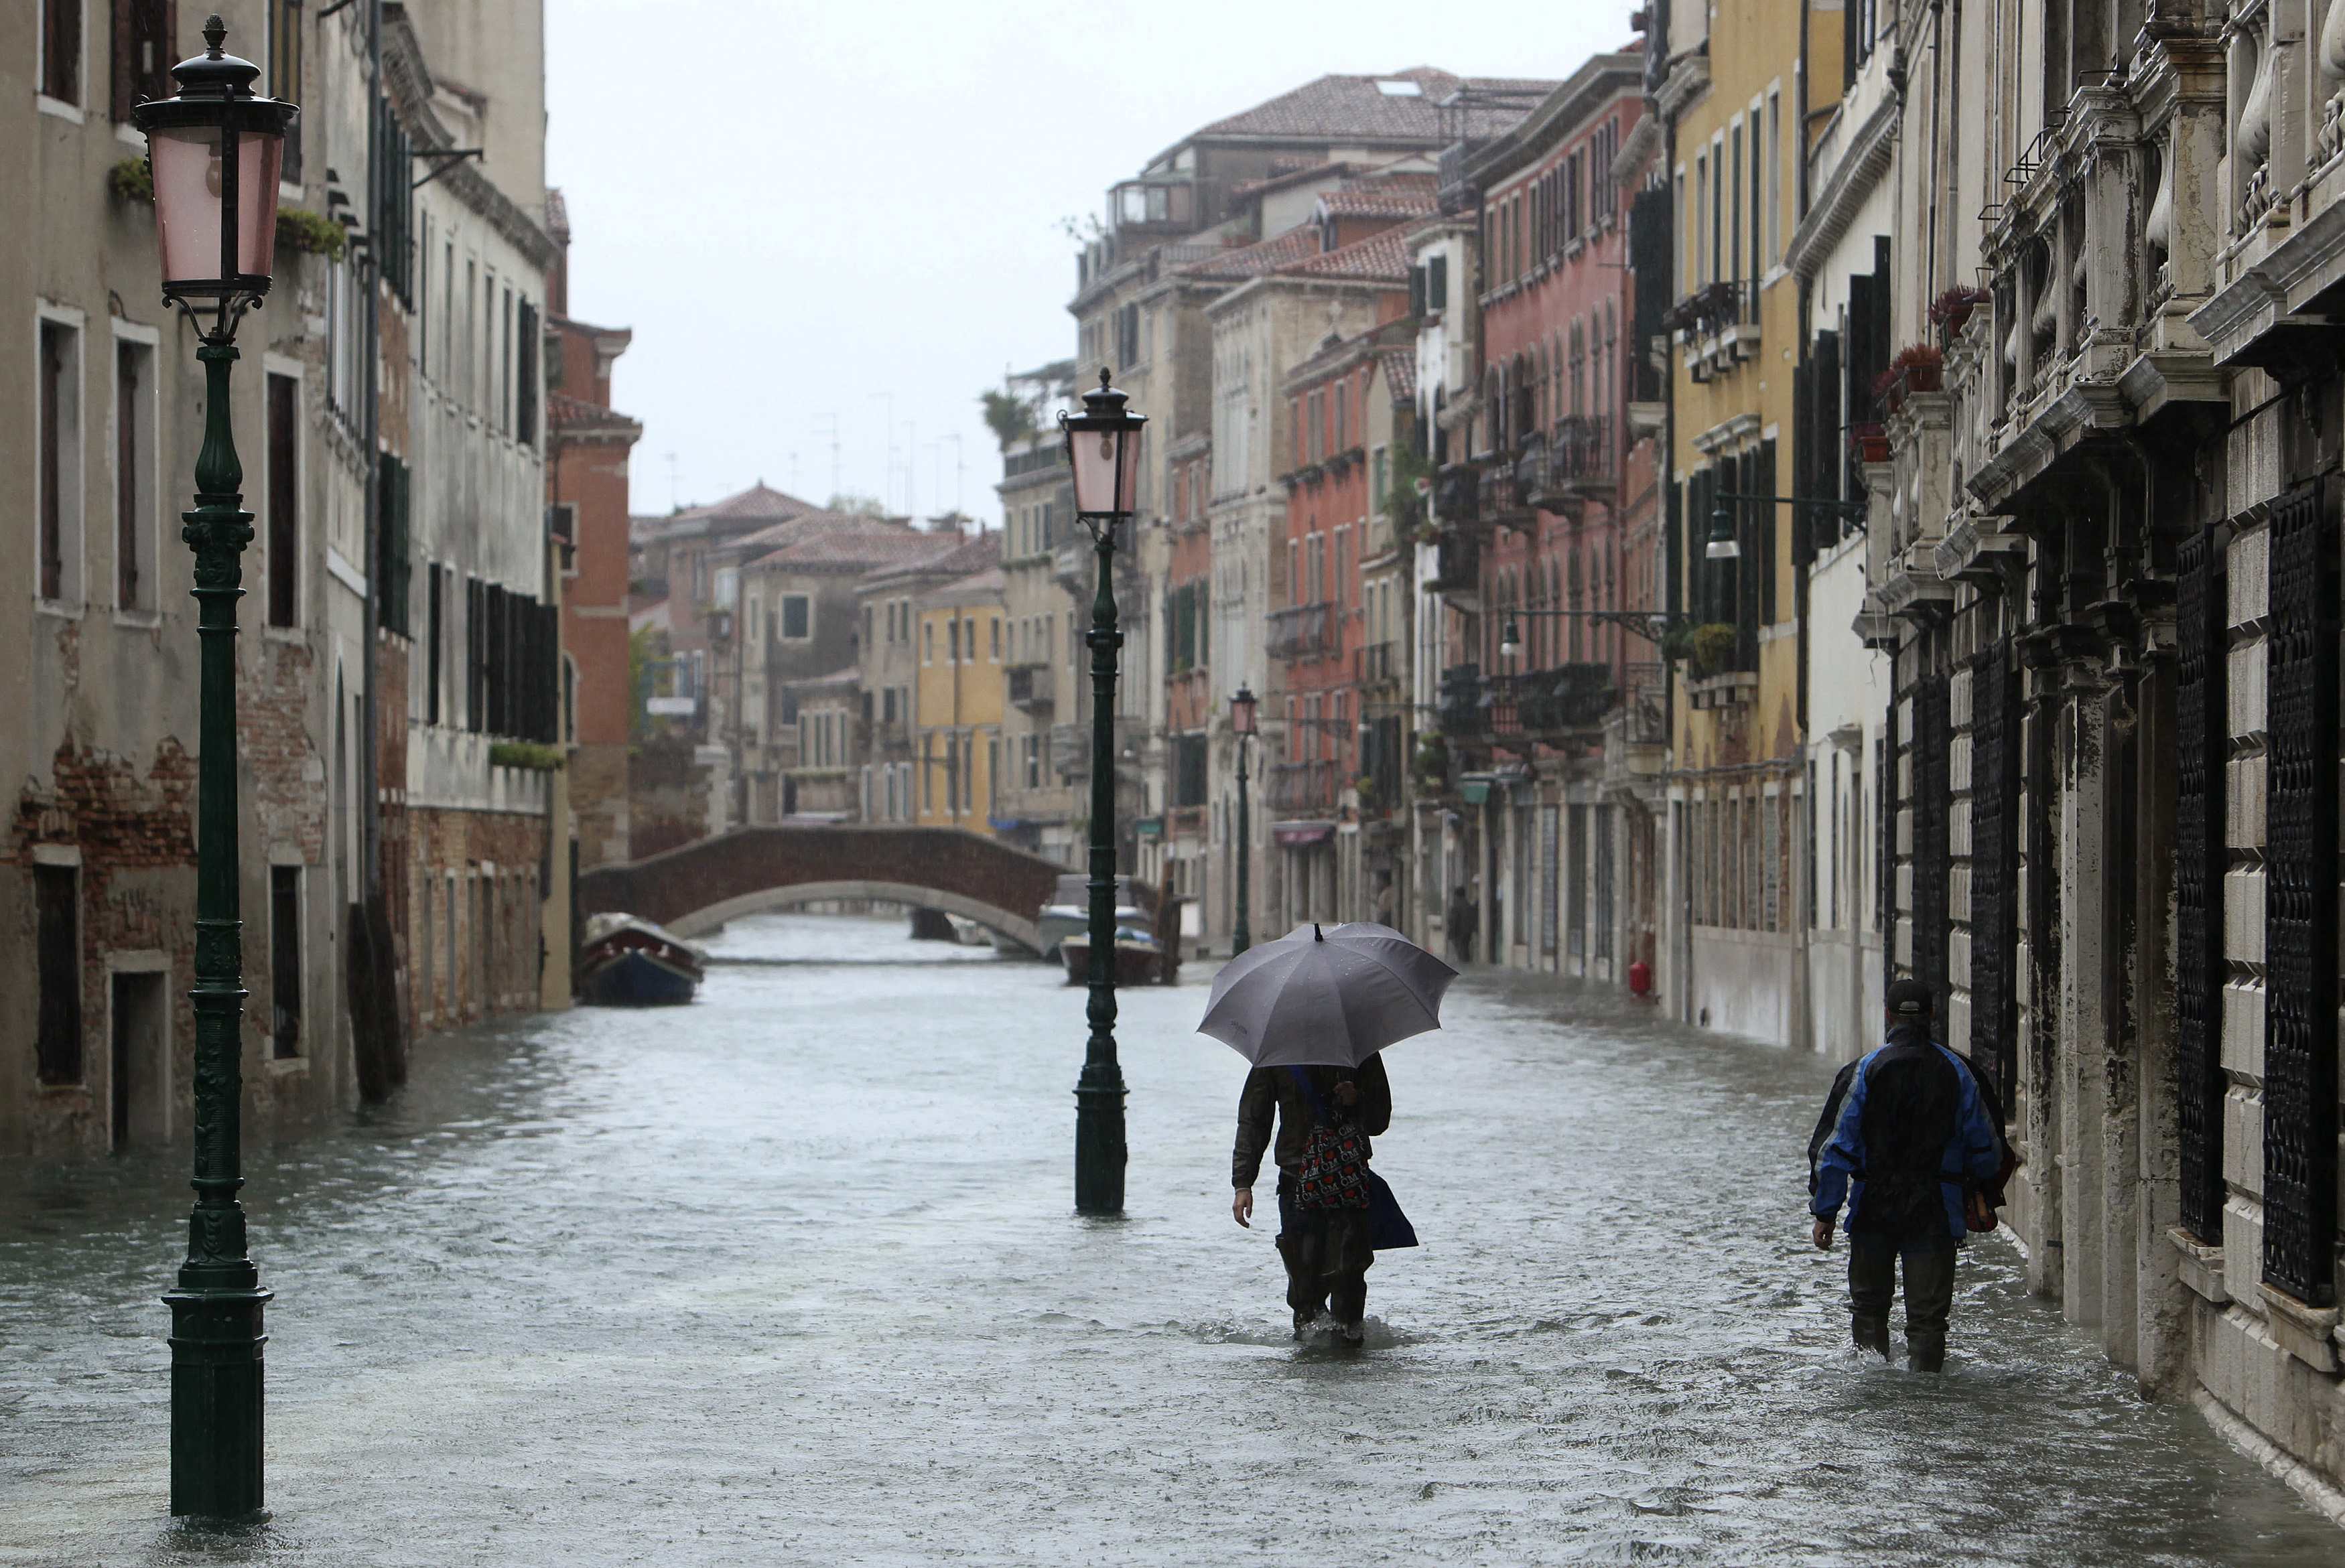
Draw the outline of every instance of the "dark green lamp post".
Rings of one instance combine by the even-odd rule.
[[[1237,747],[1237,797],[1235,904],[1232,952],[1233,957],[1246,952],[1251,946],[1250,913],[1250,831],[1248,746],[1256,733],[1257,698],[1243,683],[1231,702],[1232,723]]]
[[[165,1301],[172,1312],[171,1513],[217,1519],[250,1517],[263,1507],[263,1310],[272,1293],[260,1286],[239,1201],[242,1017],[235,655],[242,551],[252,537],[252,514],[241,510],[242,470],[233,444],[229,400],[234,334],[244,313],[259,307],[271,282],[282,138],[298,113],[294,105],[253,95],[259,67],[223,52],[225,27],[217,15],[203,28],[208,51],[172,68],[180,91],[174,97],[134,106],[132,122],[148,139],[164,297],[196,326],[206,378],[206,432],[196,463],[196,507],[183,515],[183,539],[193,550],[200,654],[198,887],[194,966],[194,1192],[188,1255]]]
[[[1114,717],[1118,652],[1122,643],[1112,585],[1112,561],[1120,530],[1134,511],[1144,417],[1127,410],[1127,395],[1111,386],[1111,371],[1101,369],[1099,389],[1085,393],[1083,413],[1060,416],[1071,460],[1077,515],[1095,542],[1097,583],[1087,644],[1091,649],[1092,729],[1088,894],[1090,901],[1089,1037],[1085,1063],[1077,1087],[1076,1209],[1082,1215],[1121,1215],[1126,1159],[1125,1097],[1114,1036],[1115,836]]]

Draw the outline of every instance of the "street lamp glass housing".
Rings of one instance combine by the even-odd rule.
[[[1706,544],[1705,558],[1711,561],[1739,560],[1741,552],[1734,532],[1732,513],[1728,506],[1722,503],[1714,510],[1712,529]]]
[[[1231,715],[1233,733],[1244,736],[1256,733],[1256,713],[1257,699],[1248,687],[1242,684],[1231,701]]]
[[[1084,411],[1078,415],[1060,414],[1071,460],[1077,513],[1097,538],[1134,512],[1142,442],[1146,417],[1128,411],[1128,397],[1111,385],[1111,371],[1101,368],[1099,389],[1084,393]]]
[[[1518,628],[1513,616],[1509,615],[1504,624],[1500,649],[1501,656],[1511,661],[1519,653],[1520,646]]]
[[[272,274],[283,138],[299,111],[290,103],[256,96],[251,87],[259,67],[222,51],[226,29],[215,15],[203,30],[208,51],[172,67],[181,91],[172,97],[132,106],[131,122],[147,137],[164,293],[167,300],[186,307],[217,307],[224,312],[252,304],[268,292]]]

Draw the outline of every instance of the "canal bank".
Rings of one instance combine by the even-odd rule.
[[[902,923],[787,916],[740,922],[717,943],[721,963],[690,1012],[543,1016],[424,1040],[401,1095],[330,1132],[254,1150],[253,1244],[273,1287],[269,1539],[245,1555],[289,1564],[1291,1562],[1303,1534],[1344,1561],[1417,1563],[2328,1563],[2340,1536],[2182,1406],[2151,1404],[2034,1297],[2007,1242],[1974,1247],[1962,1275],[1948,1378],[1861,1365],[1843,1350],[1842,1255],[1806,1247],[1802,1153],[1829,1064],[1674,1027],[1608,994],[1478,971],[1453,990],[1448,1029],[1389,1053],[1396,1119],[1377,1157],[1427,1243],[1371,1272],[1369,1351],[1355,1361],[1288,1341],[1270,1236],[1229,1223],[1227,1159],[1242,1062],[1191,1031],[1207,979],[1122,996],[1132,1158],[1124,1221],[1071,1218],[1072,1085],[1082,1050],[1082,996],[1039,967],[902,938]],[[0,1564],[217,1561],[166,1531],[163,1310],[185,1211],[180,1161],[156,1157],[0,1169],[20,1199],[0,1220]]]

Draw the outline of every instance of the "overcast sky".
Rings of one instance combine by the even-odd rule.
[[[1203,0],[1140,5],[1045,0],[547,0],[550,182],[565,190],[573,229],[571,310],[583,320],[634,329],[634,345],[616,368],[614,402],[645,426],[634,457],[634,510],[650,513],[720,498],[760,481],[817,502],[836,486],[929,514],[953,505],[994,521],[1000,460],[976,400],[1002,373],[1073,353],[1073,248],[1061,220],[1101,210],[1106,188],[1191,130],[1328,72],[1381,73],[1422,64],[1467,75],[1562,77],[1591,53],[1628,40],[1628,1]]]

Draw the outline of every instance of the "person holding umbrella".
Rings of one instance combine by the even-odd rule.
[[[1218,973],[1200,1030],[1231,1045],[1253,1065],[1241,1093],[1233,1165],[1233,1218],[1250,1229],[1255,1182],[1266,1150],[1278,1168],[1279,1236],[1295,1335],[1301,1339],[1324,1310],[1333,1318],[1340,1342],[1355,1348],[1364,1341],[1365,1274],[1376,1249],[1414,1246],[1416,1240],[1386,1184],[1368,1168],[1372,1138],[1388,1130],[1392,1095],[1379,1051],[1396,1041],[1438,1027],[1438,1003],[1457,971],[1388,927],[1362,922],[1324,930],[1316,924],[1254,948]]]

